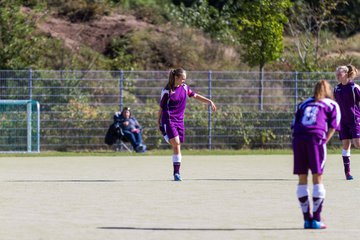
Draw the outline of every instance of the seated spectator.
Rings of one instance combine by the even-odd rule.
[[[126,139],[129,140],[133,148],[136,152],[145,152],[146,150],[146,146],[142,144],[142,129],[136,118],[131,115],[130,109],[129,107],[125,107],[122,111],[123,112],[116,112],[114,116],[114,122],[119,124],[121,128]]]

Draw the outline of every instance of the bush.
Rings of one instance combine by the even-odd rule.
[[[93,19],[98,15],[102,16],[103,15],[109,15],[106,4],[102,3],[92,0],[81,0],[75,1],[59,0],[55,0],[48,3],[49,7],[54,8],[57,10],[59,16],[63,16],[68,18],[72,22],[84,22],[89,21]]]

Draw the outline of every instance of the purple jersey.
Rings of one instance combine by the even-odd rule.
[[[359,105],[360,99],[360,87],[352,81],[351,80],[348,84],[344,85],[340,83],[335,87],[334,92],[335,99],[339,105],[341,112],[342,117],[341,122],[343,124],[352,126],[360,124],[360,109]]]
[[[161,93],[160,106],[162,109],[162,123],[182,123],[184,120],[184,115],[186,104],[187,96],[192,97],[196,94],[191,90],[189,86],[185,84],[183,84],[178,87],[177,86],[171,94],[170,95],[170,90],[164,89],[163,89]]]
[[[339,127],[341,116],[339,106],[336,102],[330,99],[326,98],[316,102],[314,96],[306,100],[298,105],[298,109],[295,115],[295,118],[293,122],[293,136],[305,139],[316,137],[325,140],[329,127],[339,131]]]

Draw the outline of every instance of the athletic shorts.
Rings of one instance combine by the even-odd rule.
[[[349,139],[351,139],[360,138],[360,125],[354,125],[348,126],[350,125],[341,124],[341,128],[339,132],[339,136],[340,140]]]
[[[325,141],[316,137],[312,139],[304,139],[295,137],[292,142],[294,161],[294,165],[293,174],[308,174],[309,168],[313,174],[322,174],[324,169],[324,164],[325,166],[327,152],[326,145],[321,142]]]
[[[167,123],[163,124],[163,125],[165,132],[169,139],[175,138],[175,137],[179,136],[180,142],[183,143],[185,139],[185,129],[184,124],[183,122],[179,123],[175,123],[171,122],[173,123]]]

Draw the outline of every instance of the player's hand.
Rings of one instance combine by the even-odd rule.
[[[212,111],[216,112],[214,111],[216,111],[216,106],[211,100],[210,103]]]

